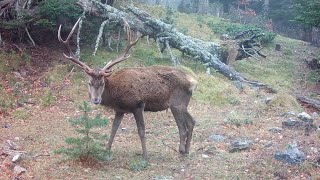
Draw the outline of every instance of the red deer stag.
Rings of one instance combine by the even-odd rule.
[[[165,110],[170,108],[172,112],[179,130],[180,140],[179,152],[182,154],[188,154],[190,149],[190,144],[195,123],[193,118],[186,109],[188,105],[194,89],[197,83],[193,78],[182,71],[172,67],[157,66],[149,67],[124,68],[116,72],[112,72],[111,67],[125,60],[129,57],[128,52],[137,42],[139,38],[133,42],[131,40],[131,31],[129,25],[123,20],[127,33],[128,45],[122,54],[117,59],[110,61],[103,69],[92,69],[76,57],[72,52],[69,43],[69,41],[79,22],[80,18],[72,29],[66,40],[62,40],[60,33],[61,29],[61,24],[59,28],[58,35],[59,41],[64,44],[70,55],[63,54],[65,57],[80,66],[89,76],[88,88],[92,103],[107,106],[115,110],[115,117],[112,126],[111,134],[107,146],[110,151],[117,130],[125,113],[133,113],[137,126],[139,136],[141,140],[144,161],[148,158],[147,154],[145,136],[144,111],[151,111],[153,112]]]

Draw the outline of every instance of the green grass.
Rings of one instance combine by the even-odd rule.
[[[56,98],[50,88],[47,88],[43,90],[42,95],[40,100],[42,105],[46,107],[51,105],[56,99]]]
[[[284,92],[279,92],[273,96],[270,104],[264,104],[259,108],[265,112],[269,112],[280,113],[291,111],[298,112],[302,112],[303,110],[298,102],[294,96]]]
[[[13,51],[12,52],[0,53],[0,75],[7,75],[10,70],[16,70],[22,65],[29,65],[30,63],[30,57],[28,54],[24,53],[20,54]]]
[[[56,65],[47,72],[45,74],[43,78],[43,79],[48,85],[53,84],[58,84],[62,83],[66,75],[70,72],[72,63],[67,65]]]
[[[134,172],[141,171],[146,169],[148,165],[146,161],[142,160],[136,160],[130,163],[130,170]]]
[[[15,110],[13,113],[12,111],[12,116],[14,119],[25,120],[29,118],[30,116],[27,110],[25,109],[19,109]]]
[[[307,81],[308,81],[313,84],[316,84],[320,79],[320,71],[318,70],[311,70],[307,75]]]
[[[227,115],[227,119],[225,120],[225,124],[226,123],[233,126],[239,127],[243,125],[252,125],[253,123],[253,119],[252,121],[251,117],[242,115],[240,113],[232,111],[233,112],[231,112]]]
[[[248,59],[237,61],[233,64],[236,71],[240,72],[243,75],[252,79],[259,80],[260,82],[268,84],[277,89],[292,89],[294,82],[295,71],[298,65],[298,63],[289,56],[278,57],[271,55],[266,58],[267,59],[262,59],[258,61],[254,59]]]
[[[148,151],[150,155],[150,166],[140,160],[141,155],[137,156],[136,152],[141,152],[140,142],[130,115],[126,115],[126,119],[130,118],[121,125],[129,130],[124,131],[117,135],[118,140],[113,147],[115,158],[109,163],[103,163],[99,166],[86,169],[73,163],[67,163],[57,156],[52,154],[53,158],[45,158],[40,162],[24,161],[28,166],[31,162],[32,166],[28,172],[35,177],[42,177],[50,179],[64,179],[71,176],[77,179],[89,179],[94,176],[109,179],[149,179],[153,177],[172,177],[176,179],[188,179],[188,175],[197,179],[250,179],[273,178],[275,173],[280,167],[286,171],[296,172],[294,167],[287,167],[279,163],[275,163],[269,154],[262,151],[259,143],[272,135],[265,132],[269,125],[276,126],[280,125],[278,114],[291,110],[298,112],[303,111],[292,93],[296,86],[295,78],[299,64],[295,48],[309,48],[301,42],[277,36],[276,41],[285,45],[282,52],[274,52],[272,45],[263,51],[268,57],[259,61],[249,59],[235,62],[234,68],[246,77],[265,83],[270,84],[278,90],[279,94],[272,94],[261,92],[257,97],[255,91],[247,87],[241,92],[226,78],[212,69],[212,75],[205,74],[206,68],[201,62],[195,61],[187,57],[180,57],[181,53],[174,50],[175,56],[179,58],[183,69],[197,79],[199,83],[189,107],[191,113],[197,121],[191,147],[191,155],[186,158],[181,158],[177,152],[166,147],[161,140],[165,141],[176,150],[179,142],[178,130],[171,114],[163,112],[146,114],[148,120],[147,135]],[[43,95],[37,102],[43,102],[49,106],[56,105],[55,96],[61,109],[58,114],[53,108],[43,114],[45,108],[35,108],[29,113],[27,109],[20,109],[12,113],[16,119],[29,119],[36,120],[41,129],[35,127],[31,121],[26,121],[23,127],[13,126],[11,132],[36,142],[30,145],[26,144],[25,150],[32,153],[36,149],[52,149],[61,147],[64,137],[72,134],[64,118],[74,112],[70,110],[80,102],[87,99],[87,86],[86,75],[77,66],[70,77],[71,83],[67,83],[60,96],[56,92],[73,65],[71,62],[66,65],[57,65],[47,72],[43,79],[50,85],[39,93]],[[171,65],[168,55],[164,52],[164,59],[159,59],[159,53],[152,39],[149,46],[144,38],[133,48],[129,59],[117,65],[120,69],[124,67],[159,65]],[[188,27],[188,35],[207,40],[211,39],[215,42],[220,42],[217,37],[206,25],[210,18],[220,22],[215,17],[182,14],[177,13],[177,27]],[[231,154],[226,151],[226,144],[207,142],[210,133],[220,133],[225,135],[231,140],[238,137],[259,138],[258,142],[251,151]],[[100,48],[95,57],[91,56],[93,49],[83,47],[82,57],[89,66],[103,67],[108,61],[117,57],[119,53],[114,51],[110,52]],[[15,99],[10,99],[0,84],[0,104],[1,98],[5,100],[4,107],[15,106]],[[165,14],[163,8],[150,8],[150,14],[161,17]],[[215,149],[208,159],[201,158],[202,154],[212,147]],[[108,116],[113,114],[101,106],[95,106],[95,111],[100,110]],[[317,76],[314,71],[307,76],[308,81],[315,82]],[[289,131],[283,137],[282,141],[286,141],[292,137]],[[283,142],[279,139],[272,150],[276,150]],[[302,167],[300,171],[312,171],[312,167]],[[270,96],[272,100],[268,105],[263,100]],[[13,79],[10,85],[20,87]],[[35,138],[39,134],[47,134]],[[224,121],[228,126],[222,126]],[[51,167],[52,171],[45,171]],[[261,116],[255,116],[261,112]],[[316,138],[320,139],[320,133]],[[100,131],[105,132],[106,128]]]
[[[194,93],[193,96],[195,99],[201,102],[206,102],[211,103],[218,106],[223,106],[229,104],[237,105],[241,103],[237,96],[238,91],[231,83],[227,81],[223,78],[217,77],[214,75],[208,75],[204,73],[200,73],[202,74],[198,74],[197,78],[198,80],[198,84],[197,88]]]

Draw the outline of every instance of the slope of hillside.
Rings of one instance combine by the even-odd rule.
[[[317,96],[318,74],[307,67],[305,61],[320,54],[320,50],[300,41],[277,36],[273,44],[268,45],[262,52],[268,57],[258,61],[251,58],[234,62],[231,66],[245,76],[273,86],[278,90],[278,94],[270,94],[253,87],[246,86],[239,88],[238,85],[211,69],[211,75],[207,74],[205,66],[187,57],[183,57],[179,51],[173,51],[174,55],[180,59],[182,65],[191,69],[199,83],[188,108],[196,120],[190,156],[183,157],[177,152],[179,140],[177,128],[171,112],[146,113],[147,146],[150,156],[149,166],[145,169],[137,170],[141,156],[141,148],[134,119],[131,114],[126,114],[114,142],[111,160],[90,166],[83,166],[77,161],[69,160],[62,156],[54,154],[53,151],[65,145],[64,139],[76,135],[68,120],[72,117],[79,116],[78,105],[87,100],[87,81],[84,73],[70,65],[62,56],[62,49],[39,47],[27,50],[22,54],[11,54],[29,62],[13,68],[13,72],[1,77],[0,98],[2,115],[0,121],[0,143],[10,139],[20,146],[18,150],[25,153],[18,165],[26,168],[26,172],[18,176],[24,179],[311,179],[320,178],[320,142],[320,132],[313,127],[319,127],[320,123],[319,117],[314,109],[302,106],[294,97],[298,94],[308,95],[313,93]],[[119,64],[118,68],[138,66],[171,65],[167,51],[162,60],[155,43],[144,38],[133,49],[131,58]],[[221,42],[218,37],[206,24],[210,21],[222,21],[214,17],[174,13],[176,24],[182,30],[187,30],[188,35],[205,40]],[[296,144],[306,156],[306,160],[299,165],[289,165],[275,159],[273,155],[286,149],[291,144]],[[87,47],[82,57],[93,66],[101,66],[109,59],[116,57],[118,53],[100,49],[95,57],[90,56],[93,50]],[[0,179],[11,179],[17,176],[12,169],[11,157],[7,155],[0,148]],[[289,119],[301,121],[296,115],[304,111],[312,115],[314,125],[310,130],[304,126],[288,128],[282,124]],[[230,152],[229,146],[238,139],[252,142],[250,148],[242,151]],[[164,7],[155,7],[139,6],[159,18],[166,16]],[[113,121],[113,111],[100,106],[93,106],[93,114],[100,112]],[[274,51],[275,43],[282,44],[282,51]],[[110,133],[111,125],[106,129],[96,129],[101,133]],[[0,60],[8,60],[8,54],[3,54]],[[268,130],[275,127],[283,129],[278,131]],[[0,64],[0,68],[7,67],[7,64]],[[214,137],[224,137],[218,140]]]

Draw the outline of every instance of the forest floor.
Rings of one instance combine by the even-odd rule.
[[[269,97],[273,100],[278,101],[277,95],[258,92],[247,86],[241,93],[231,86],[235,91],[231,92],[240,98],[237,103],[218,106],[214,103],[207,103],[193,98],[189,106],[189,111],[196,120],[196,125],[192,142],[191,154],[185,157],[180,155],[177,151],[178,145],[178,131],[171,112],[146,113],[146,131],[147,145],[150,156],[149,167],[140,171],[133,171],[131,167],[138,162],[141,157],[141,148],[134,119],[130,113],[126,115],[117,134],[112,150],[112,160],[91,166],[84,166],[76,161],[71,161],[60,155],[55,155],[53,151],[65,145],[64,138],[75,136],[74,130],[67,119],[81,115],[77,108],[81,101],[87,101],[86,82],[83,80],[76,82],[75,78],[82,72],[68,73],[67,65],[56,65],[58,69],[38,60],[50,57],[56,59],[62,58],[59,52],[54,52],[42,48],[32,51],[31,58],[38,66],[30,66],[29,70],[33,69],[38,73],[33,73],[21,81],[30,83],[23,93],[29,95],[27,101],[1,118],[0,141],[11,140],[17,143],[25,154],[19,164],[28,171],[18,177],[22,179],[158,179],[232,179],[236,178],[245,179],[287,179],[313,179],[320,178],[319,157],[320,146],[318,133],[313,132],[306,136],[304,130],[285,129],[278,133],[268,132],[269,127],[282,127],[282,121],[287,119],[280,115],[290,109],[291,104],[284,100],[278,104],[265,105],[265,100]],[[307,155],[307,160],[299,166],[288,165],[274,159],[274,154],[285,149],[289,144],[297,141],[300,149]],[[238,139],[246,139],[251,140],[253,144],[249,150],[231,153],[227,150],[231,142]],[[15,176],[8,166],[7,170],[3,167],[6,162],[11,160],[11,156],[1,155],[0,159],[2,167],[1,177],[11,179]],[[54,83],[46,84],[46,73],[54,69],[59,71],[64,68],[61,78]],[[112,122],[113,118],[113,111],[99,106],[95,106],[93,113],[100,112]],[[295,114],[305,111],[311,114],[316,111],[309,108],[300,108],[292,107]],[[221,135],[226,138],[220,142],[216,142],[209,137],[213,135]],[[108,128],[98,130],[102,133],[110,133],[110,123]],[[315,115],[315,124],[319,124],[319,118]],[[50,87],[52,94],[46,92]],[[78,88],[73,83],[78,83]]]
[[[240,92],[232,82],[215,72],[210,75],[206,74],[202,65],[192,65],[199,82],[199,86],[190,102],[189,111],[196,121],[193,136],[190,155],[182,156],[177,152],[179,140],[178,130],[171,112],[146,113],[146,138],[149,155],[149,164],[145,169],[133,168],[138,166],[141,158],[141,147],[134,119],[131,114],[126,114],[118,131],[112,149],[112,159],[88,166],[54,153],[58,149],[65,146],[64,138],[76,136],[76,132],[69,122],[70,118],[79,117],[81,113],[78,108],[84,101],[88,101],[86,76],[77,68],[73,69],[62,55],[62,51],[57,48],[36,47],[26,50],[28,55],[26,63],[16,67],[5,77],[1,78],[1,98],[10,99],[3,102],[0,111],[0,179],[158,179],[301,179],[320,179],[320,131],[309,131],[304,128],[285,128],[280,132],[271,132],[267,129],[274,127],[282,127],[282,122],[290,118],[298,120],[297,113],[306,112],[313,116],[315,126],[319,128],[320,122],[318,111],[304,104],[299,104],[295,97],[297,95],[312,95],[316,97],[320,94],[318,76],[308,73],[310,70],[305,61],[314,58],[320,49],[309,46],[304,42],[278,37],[275,42],[283,45],[283,50],[278,52],[272,47],[268,48],[263,52],[269,56],[258,63],[253,59],[245,60],[232,64],[235,69],[246,76],[266,83],[270,83],[280,91],[276,94],[271,94],[255,88],[246,86]],[[295,143],[306,156],[306,160],[299,165],[290,165],[274,159],[275,153],[284,151],[287,147]],[[8,139],[18,145],[17,151],[23,151],[23,156],[16,164],[26,169],[26,173],[15,174],[13,169],[15,164],[11,163],[12,157],[4,153],[3,149]],[[99,112],[105,117],[109,118],[110,124],[105,128],[96,129],[102,134],[109,134],[113,117],[113,111],[104,107],[92,105],[93,115]],[[240,139],[250,140],[252,144],[250,148],[242,151],[230,152],[229,147],[232,141]],[[133,60],[123,66],[141,66],[142,60],[136,60],[133,54]],[[213,140],[215,135],[222,135],[224,140]],[[284,62],[288,64],[293,64],[290,69],[283,65]],[[145,50],[147,46],[138,46],[138,50]],[[17,51],[17,58],[24,56]],[[288,75],[288,71],[292,71],[292,75]]]

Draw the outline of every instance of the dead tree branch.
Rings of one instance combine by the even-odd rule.
[[[242,32],[235,36],[234,40],[236,40],[239,47],[238,51],[239,51],[238,55],[236,59],[237,60],[245,59],[246,58],[251,57],[257,60],[259,60],[259,56],[260,57],[266,58],[267,57],[260,52],[262,49],[261,45],[258,38],[264,36],[264,34],[258,34],[258,31],[260,30],[255,29],[251,29]],[[258,47],[258,49],[255,48]]]
[[[298,96],[297,99],[298,100],[302,102],[312,106],[313,107],[319,110],[320,110],[320,101],[315,99],[310,98],[303,96]]]
[[[171,61],[173,65],[173,66],[177,66],[179,63],[179,62],[175,56],[174,56],[170,46],[169,43],[169,41],[165,41],[166,47],[167,50],[170,56]]]
[[[123,19],[128,22],[130,26],[134,31],[138,31],[144,36],[149,36],[150,38],[159,39],[159,42],[165,44],[167,40],[171,48],[177,49],[185,54],[190,56],[197,60],[201,61],[209,67],[213,68],[231,80],[238,81],[262,88],[266,89],[270,92],[277,92],[272,88],[265,84],[245,78],[241,74],[229,67],[220,60],[221,59],[220,55],[223,50],[218,44],[211,42],[207,42],[187,36],[179,32],[174,26],[165,23],[159,20],[155,19],[145,12],[132,5],[128,6],[127,9],[131,14],[119,10],[110,6],[106,5],[94,0],[78,0],[78,4],[87,12],[95,16],[101,17],[110,21],[117,22],[122,25]],[[164,37],[165,41],[160,40]]]
[[[28,37],[30,40],[33,46],[35,46],[36,45],[28,30],[29,29],[25,28],[26,34],[27,32]]]

